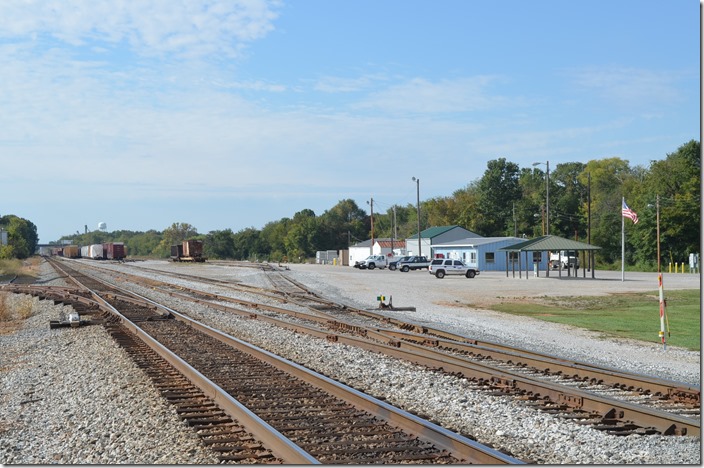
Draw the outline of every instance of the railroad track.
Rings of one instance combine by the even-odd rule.
[[[618,435],[661,433],[667,435],[699,435],[700,388],[675,382],[600,368],[523,350],[517,350],[491,343],[484,343],[461,336],[389,319],[378,313],[350,308],[325,300],[295,281],[289,280],[281,272],[275,272],[278,284],[287,284],[285,293],[244,286],[247,292],[259,291],[267,297],[312,308],[314,314],[308,315],[286,309],[258,304],[180,287],[178,292],[168,293],[183,299],[214,300],[232,302],[250,308],[240,311],[210,303],[210,307],[254,317],[330,340],[330,329],[337,334],[333,340],[382,353],[473,379],[489,392],[513,395],[545,411],[580,420],[596,428]],[[388,327],[381,329],[340,320],[340,311],[347,320],[352,313]],[[301,322],[298,326],[259,314],[262,309],[294,317]],[[329,331],[312,328],[316,323]],[[229,286],[241,290],[243,285]]]
[[[266,290],[261,290],[268,298],[277,298],[285,304],[293,303],[291,297],[312,298],[313,314],[307,315],[282,308],[249,304],[250,310],[238,310],[212,302],[204,302],[208,307],[269,321],[278,325],[331,340],[331,329],[335,332],[334,341],[373,350],[469,378],[476,383],[478,389],[500,394],[513,395],[542,410],[589,424],[596,428],[618,435],[659,433],[669,435],[699,435],[699,388],[631,374],[599,369],[592,366],[510,349],[404,323],[394,323],[396,329],[369,328],[342,322],[321,311],[321,299],[313,294],[279,294]],[[179,287],[172,295],[185,299],[197,297],[199,301],[231,301],[247,307],[248,302]],[[262,313],[262,309],[288,315],[304,321],[306,325],[295,325]],[[373,312],[353,310],[369,320],[369,315],[388,325],[390,320]],[[668,411],[644,407],[645,400],[669,406]],[[490,366],[469,365],[466,361],[469,356],[475,361],[496,361]],[[350,315],[350,309],[336,305],[327,308],[333,311],[343,309],[346,317]],[[681,411],[673,412],[672,405],[679,405]],[[248,292],[258,288],[246,287]],[[438,356],[438,352],[449,356]]]
[[[354,334],[368,336],[381,336],[378,341],[399,340],[405,346],[431,348],[439,352],[457,356],[463,356],[477,363],[490,364],[499,370],[580,389],[589,393],[586,398],[590,399],[592,394],[665,411],[697,420],[700,415],[700,391],[698,387],[671,381],[609,369],[602,369],[589,364],[575,362],[524,350],[519,350],[494,343],[483,342],[444,331],[390,319],[380,313],[348,307],[322,298],[299,282],[295,281],[280,270],[269,268],[265,270],[270,283],[277,289],[273,291],[244,285],[229,286],[237,290],[255,291],[270,297],[276,297],[277,293],[285,297],[285,302],[309,307],[316,316],[325,317],[326,324],[338,331],[347,331]],[[575,395],[571,397],[549,390],[541,394],[549,393],[556,402],[567,401],[567,406],[579,410],[592,407],[594,411],[603,413],[610,423],[595,422],[595,427],[621,434],[661,432],[665,434],[698,433],[698,428],[689,426],[687,419],[668,425],[656,425],[657,430],[644,426],[636,427],[627,420],[627,412],[617,408],[606,408],[602,402],[584,405],[585,395]],[[365,319],[364,327],[343,321],[349,319],[350,313]],[[273,311],[315,321],[320,319],[302,316],[280,308],[267,308]],[[207,297],[207,293],[191,291],[202,298]],[[623,414],[620,418],[606,417],[610,414]],[[554,406],[549,405],[544,407],[548,411],[554,411]],[[248,305],[247,301],[233,301],[241,305]],[[617,423],[618,418],[624,420],[623,424]],[[390,331],[389,325],[399,329]],[[383,325],[384,329],[373,327]],[[591,419],[599,420],[592,414]]]
[[[217,450],[222,461],[305,463],[475,463],[490,464],[521,463],[516,459],[452,432],[271,354],[191,320],[177,312],[76,271],[69,271],[62,265],[67,276],[79,283],[82,297],[88,294],[105,309],[104,323],[121,345],[127,346],[149,375],[159,376],[154,380],[165,396],[176,402],[179,414],[202,433],[208,432],[207,444]],[[244,435],[246,443],[232,433]]]

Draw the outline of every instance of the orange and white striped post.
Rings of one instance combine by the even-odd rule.
[[[660,315],[660,330],[659,335],[661,339],[663,346],[664,350],[666,350],[665,326],[666,314],[666,302],[664,298],[664,292],[662,276],[660,272],[658,276],[659,288],[659,293]]]

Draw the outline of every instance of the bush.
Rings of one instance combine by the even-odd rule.
[[[34,312],[34,298],[26,295],[17,295],[6,293],[0,293],[0,322],[7,322],[26,319],[32,316]]]

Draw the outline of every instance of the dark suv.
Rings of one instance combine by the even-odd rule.
[[[399,261],[397,266],[399,270],[403,272],[407,272],[410,270],[427,269],[431,262],[424,256],[410,256],[407,260],[403,261]]]
[[[388,266],[389,270],[395,270],[398,268],[398,264],[401,262],[407,261],[408,259],[413,258],[410,256],[404,256],[397,260],[390,262]]]

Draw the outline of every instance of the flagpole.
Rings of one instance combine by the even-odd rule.
[[[625,228],[624,217],[622,213],[621,217],[622,223],[622,258],[622,281],[626,280],[625,279]],[[625,197],[622,197],[622,207],[624,206],[625,202]]]

